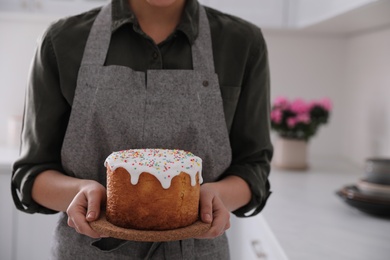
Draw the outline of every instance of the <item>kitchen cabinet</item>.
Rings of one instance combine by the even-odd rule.
[[[10,182],[10,174],[4,173],[8,170],[5,166],[0,169],[0,231],[1,229],[0,236],[0,259],[6,259],[4,260],[12,259],[12,253],[13,249],[12,246],[13,236],[15,229],[14,224],[15,212],[12,207],[11,203]]]
[[[49,259],[51,239],[57,219],[57,215],[28,214],[18,211],[13,204],[10,187],[11,171],[11,165],[17,156],[17,149],[11,148],[4,148],[0,147],[0,233],[0,260]]]
[[[110,1],[108,0],[0,0],[0,11],[5,12],[30,13],[44,14],[57,15],[67,15],[79,13],[102,5]]]
[[[270,228],[267,221],[261,213],[256,216],[248,218],[238,218],[233,215],[232,214],[230,219],[231,223],[231,228],[226,232],[229,241],[230,255],[232,260],[287,260],[289,259],[273,232]]]
[[[289,6],[289,12],[288,16],[289,21],[289,25],[296,28],[301,28],[320,22],[341,14],[346,13],[354,9],[359,8],[371,3],[381,1],[375,0],[315,0],[317,1],[309,0],[292,0],[288,2]]]
[[[310,0],[246,0],[239,2],[232,0],[221,1],[213,0],[199,0],[200,3],[209,6],[227,13],[232,14],[247,20],[263,28],[280,28],[284,29],[295,28],[302,28],[328,19],[347,12],[354,9],[359,8],[374,2],[385,2],[388,0],[318,0],[314,1]],[[0,0],[0,12],[7,12],[27,14],[40,14],[55,16],[62,16],[76,14],[108,3],[111,0],[12,0]]]
[[[13,256],[12,260],[37,259],[49,259],[52,237],[57,221],[58,215],[27,214],[22,212],[17,211],[15,214],[15,230],[13,242]]]
[[[247,0],[241,1],[229,0],[225,1],[209,0],[199,0],[201,3],[221,11],[241,17],[257,25],[262,27],[273,28],[278,28],[286,26],[287,20],[288,11],[286,8],[286,0]]]
[[[303,28],[326,20],[338,15],[344,14],[352,10],[361,8],[375,2],[385,3],[388,0],[300,0],[246,0],[238,2],[233,0],[222,1],[212,0],[199,0],[201,3],[225,12],[233,14],[243,18],[263,28],[271,28],[292,29]]]
[[[269,27],[280,27],[284,24],[285,20],[284,0],[264,0],[260,1],[256,0],[247,0],[240,4],[232,0],[222,2],[214,0],[200,0],[201,3],[220,10],[229,13],[239,16],[259,25]],[[0,0],[0,12],[14,12],[26,14],[35,14],[56,15],[61,16],[74,14],[91,9],[109,2],[109,0],[16,0]]]

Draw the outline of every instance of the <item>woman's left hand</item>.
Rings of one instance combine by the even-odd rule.
[[[224,204],[216,190],[213,187],[214,183],[206,183],[201,186],[200,191],[200,216],[202,221],[206,223],[211,223],[211,227],[208,231],[197,238],[198,239],[209,239],[217,237],[223,234],[226,230],[230,228],[230,213]]]

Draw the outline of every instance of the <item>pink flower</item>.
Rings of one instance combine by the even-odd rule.
[[[328,111],[328,112],[332,110],[332,103],[330,99],[328,98],[324,98],[322,99],[317,103],[321,106],[326,110]]]
[[[309,140],[316,132],[319,126],[327,123],[330,113],[329,113],[332,108],[331,100],[327,98],[311,101],[306,101],[300,98],[291,101],[284,97],[279,97],[275,99],[270,115],[272,124],[271,125],[272,129],[283,136],[287,136],[291,138]]]
[[[282,111],[278,109],[275,109],[271,111],[271,120],[275,123],[279,124],[282,120]]]
[[[302,123],[309,124],[311,120],[310,115],[307,113],[302,114],[297,115],[296,119],[298,121],[296,122]]]
[[[290,108],[293,112],[298,113],[296,114],[306,113],[308,112],[310,108],[308,104],[302,99],[298,99],[300,98],[296,99],[291,103]]]
[[[297,118],[293,117],[291,117],[287,119],[287,124],[289,128],[294,128],[297,123],[298,123]]]
[[[282,96],[278,96],[280,97],[275,98],[274,102],[274,106],[277,107],[281,108],[285,108],[289,106],[289,102],[287,98]]]

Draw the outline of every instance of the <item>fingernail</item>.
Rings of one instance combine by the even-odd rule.
[[[104,235],[100,235],[101,238],[108,238],[110,236]]]
[[[210,214],[203,214],[203,217],[204,221],[209,222],[209,223],[212,222],[212,218]]]
[[[96,215],[96,213],[94,212],[90,212],[87,214],[87,218],[90,219],[94,219]]]

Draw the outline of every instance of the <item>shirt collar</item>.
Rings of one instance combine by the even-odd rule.
[[[197,37],[198,33],[199,15],[199,5],[197,0],[187,0],[184,8],[182,17],[180,22],[177,27],[177,31],[181,31],[186,35],[191,45]],[[112,33],[116,31],[121,26],[128,23],[137,24],[137,20],[134,14],[130,8],[128,0],[112,0]]]

